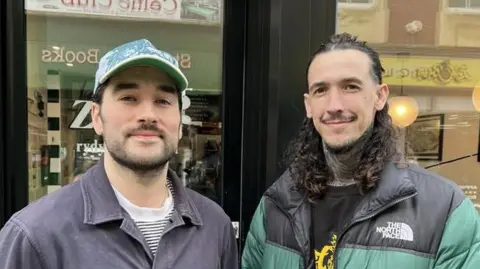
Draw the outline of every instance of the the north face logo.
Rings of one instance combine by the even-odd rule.
[[[394,222],[387,222],[388,227],[377,227],[376,230],[377,233],[381,233],[383,238],[399,239],[400,240],[413,241],[413,232],[410,226],[404,223]]]

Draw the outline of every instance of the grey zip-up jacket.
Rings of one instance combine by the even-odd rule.
[[[0,269],[65,269],[98,268],[107,269],[112,268],[139,269],[156,268],[234,269],[238,268],[238,253],[234,231],[230,220],[221,207],[209,199],[184,187],[174,173],[168,172],[174,189],[175,210],[159,243],[155,256],[153,256],[141,232],[130,217],[119,204],[105,173],[102,159],[95,166],[88,170],[82,179],[38,200],[15,214],[0,231]]]

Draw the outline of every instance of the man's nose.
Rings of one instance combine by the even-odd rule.
[[[337,113],[344,110],[344,107],[341,92],[339,89],[334,88],[334,89],[329,90],[327,94],[326,111],[330,113]]]
[[[138,108],[138,121],[141,122],[152,122],[156,123],[157,121],[157,113],[155,109],[155,104],[149,101],[144,101]]]

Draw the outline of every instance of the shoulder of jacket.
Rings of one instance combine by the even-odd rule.
[[[417,189],[420,188],[427,188],[429,189],[433,187],[437,188],[441,188],[454,194],[463,194],[463,192],[459,186],[452,180],[417,165],[408,165],[407,172],[410,179],[415,185]]]
[[[466,199],[468,199],[463,190],[452,180],[438,174],[416,165],[409,165],[407,169],[407,174],[410,181],[414,184],[417,191],[417,198],[420,202],[424,202],[432,207],[436,207],[443,210],[448,214],[462,203]]]
[[[294,182],[292,177],[289,171],[287,170],[282,173],[266,191],[264,194],[265,195],[281,192],[291,189],[294,185]]]

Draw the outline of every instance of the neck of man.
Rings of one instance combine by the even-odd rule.
[[[113,159],[107,151],[105,151],[104,160],[105,171],[110,182],[125,198],[138,207],[157,208],[161,208],[169,195],[167,185],[166,186],[167,180],[168,164],[158,170],[146,171],[134,171],[120,164]]]
[[[372,133],[372,127],[369,127],[359,139],[351,144],[342,148],[331,148],[322,141],[324,153],[327,165],[331,170],[333,174],[333,178],[327,184],[330,186],[346,186],[355,184],[354,174],[358,167],[361,158],[367,143]]]

